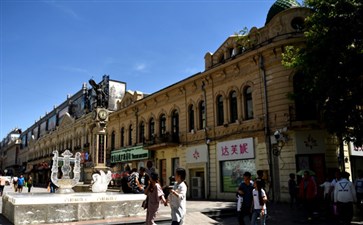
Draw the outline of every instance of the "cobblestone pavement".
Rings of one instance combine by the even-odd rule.
[[[185,225],[204,225],[208,224],[231,225],[238,225],[236,211],[236,206],[235,202],[217,201],[191,201],[187,201],[187,215]],[[329,220],[318,214],[315,219],[311,221],[307,221],[301,209],[298,208],[290,209],[289,205],[285,203],[270,203],[268,205],[268,218],[266,222],[267,225],[291,225],[308,224],[331,225],[336,224],[334,220]],[[85,225],[118,224],[144,224],[145,219],[145,215],[141,215],[136,217],[129,217],[116,220],[83,221],[82,222],[64,223],[61,225]],[[160,225],[171,224],[170,209],[171,208],[161,205],[157,218],[157,224]],[[363,224],[363,216],[355,212],[355,216],[352,224]],[[0,214],[0,225],[12,225],[9,221]],[[46,188],[38,188],[36,187],[28,194],[40,192],[47,192]],[[6,186],[4,192],[15,192],[10,186]],[[2,201],[0,201],[0,209],[2,209]],[[25,188],[23,193],[28,192]]]

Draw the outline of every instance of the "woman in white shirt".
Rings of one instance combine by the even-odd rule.
[[[260,217],[260,223],[261,225],[265,225],[266,218],[267,212],[266,206],[267,198],[265,191],[262,188],[262,181],[259,179],[257,179],[254,183],[254,189],[252,193],[253,195],[253,209],[251,221],[251,225],[257,225],[257,218]]]

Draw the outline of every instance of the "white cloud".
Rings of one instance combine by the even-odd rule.
[[[143,72],[146,70],[146,65],[143,63],[139,63],[135,65],[134,68],[136,71]]]
[[[77,20],[79,20],[81,19],[79,15],[73,10],[70,8],[63,5],[59,4],[60,3],[54,0],[44,0],[43,2],[49,5],[58,9],[64,13]]]

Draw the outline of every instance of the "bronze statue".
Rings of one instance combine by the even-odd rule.
[[[106,94],[103,89],[103,85],[99,84],[98,84],[92,79],[90,79],[89,82],[90,85],[92,86],[94,91],[95,91],[97,99],[96,100],[96,106],[94,107],[106,107]]]

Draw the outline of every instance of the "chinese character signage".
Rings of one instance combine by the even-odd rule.
[[[217,146],[217,157],[219,161],[233,160],[242,159],[250,159],[255,157],[254,152],[254,147],[253,138],[244,138],[246,139],[241,139],[223,142],[218,143]]]
[[[150,155],[149,151],[144,149],[141,147],[134,147],[136,148],[131,148],[119,150],[112,151],[111,154],[111,163],[125,162],[130,161],[139,160],[143,160],[148,159]]]
[[[197,145],[199,146],[188,147],[186,153],[186,162],[189,163],[204,163],[208,161],[208,154],[207,145]]]

